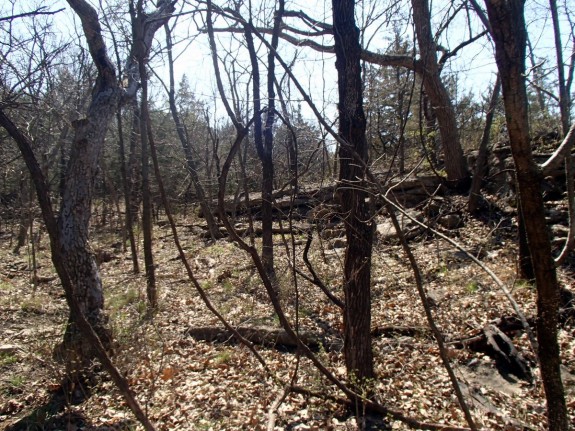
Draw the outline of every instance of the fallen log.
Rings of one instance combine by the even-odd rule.
[[[508,333],[513,333],[522,330],[521,324],[514,319],[510,318],[502,318],[491,324],[486,325],[479,333],[465,339],[449,342],[448,344],[457,349],[467,348],[475,352],[484,353],[493,359],[500,374],[504,376],[512,374],[521,379],[526,381],[531,382],[533,378],[530,367],[528,362],[515,346]]]
[[[243,337],[255,344],[289,351],[294,350],[297,346],[296,341],[289,336],[283,329],[269,326],[257,326],[255,327],[241,327],[237,328],[238,333]],[[199,341],[203,341],[221,343],[236,343],[237,341],[231,331],[221,327],[203,326],[201,327],[191,327],[186,330],[185,334]],[[299,337],[303,343],[313,350],[317,350],[321,349],[327,351],[338,350],[343,347],[343,339],[311,331],[305,330],[299,332]],[[385,326],[375,327],[371,332],[372,337],[384,337],[391,338],[399,336],[413,337],[420,336],[430,336],[430,329],[423,327]]]
[[[289,190],[278,190],[273,193],[274,213],[284,214],[295,208],[299,209],[304,216],[308,210],[322,204],[333,204],[337,184],[332,183],[328,184],[313,184],[302,186],[294,197]],[[388,182],[385,188],[389,193],[388,197],[393,201],[408,207],[415,206],[426,199],[439,188],[443,180],[436,176],[417,176],[405,178],[396,178]],[[262,203],[261,193],[254,192],[249,194],[248,199],[243,196],[226,196],[224,200],[224,211],[228,214],[242,215],[247,214],[256,214],[260,212]],[[218,213],[218,203],[215,199],[211,204],[214,214]],[[202,209],[198,208],[198,216],[203,217]],[[375,199],[376,206],[383,204]]]
[[[431,337],[431,330],[426,327],[419,327],[397,326],[379,326],[372,329],[371,332],[372,337],[384,337],[389,338],[398,336],[413,337],[420,336],[427,337]]]
[[[236,329],[239,334],[246,339],[255,344],[276,348],[282,350],[293,350],[297,348],[297,341],[288,335],[285,330],[279,328],[264,326],[258,327],[240,327]],[[234,343],[238,341],[230,331],[224,328],[216,327],[191,327],[186,330],[185,334],[199,341],[226,343],[230,342]],[[301,341],[312,350],[317,350],[326,344],[324,338],[309,331],[300,331],[298,335]]]

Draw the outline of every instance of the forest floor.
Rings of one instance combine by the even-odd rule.
[[[106,294],[106,305],[116,340],[115,363],[129,380],[137,397],[159,430],[354,430],[363,428],[335,398],[342,397],[312,365],[309,360],[288,349],[257,346],[273,376],[268,374],[248,349],[236,343],[199,341],[186,334],[193,327],[223,327],[202,302],[181,264],[168,224],[156,224],[154,235],[160,306],[153,319],[147,318],[144,274],[133,274],[130,255],[120,249],[117,225],[100,226],[95,216],[93,246],[104,258],[100,266]],[[52,349],[61,339],[68,314],[63,292],[50,261],[46,235],[35,248],[35,280],[30,246],[13,255],[16,227],[2,222],[0,237],[0,429],[127,430],[140,429],[111,380],[100,370],[90,396],[80,404],[57,402],[65,370],[52,359]],[[398,243],[383,238],[383,218],[373,254],[372,291],[372,327],[401,329],[373,337],[376,376],[370,388],[379,402],[421,422],[467,426],[428,326],[415,285],[413,273]],[[422,231],[409,241],[418,262],[437,324],[448,342],[474,336],[495,319],[516,316],[506,297],[493,281],[463,253],[451,245]],[[516,331],[513,342],[531,367],[533,382],[499,371],[490,355],[448,343],[448,354],[473,416],[480,428],[498,430],[544,430],[546,402],[534,355],[525,332]],[[179,235],[199,282],[218,309],[234,327],[278,327],[278,322],[252,261],[238,246],[224,239],[209,244],[196,234],[200,220],[180,216],[177,220]],[[535,316],[535,290],[530,284],[517,279],[514,218],[511,211],[490,211],[475,219],[462,214],[462,201],[447,199],[442,202],[461,218],[461,227],[442,230],[499,275],[527,316]],[[299,277],[295,282],[289,264],[293,258],[303,272],[302,255],[307,236],[295,234],[295,257],[291,254],[292,239],[275,236],[280,295],[288,316],[297,321],[302,330],[338,335],[342,326],[340,310],[316,287]],[[344,250],[331,240],[320,241],[315,234],[310,257],[320,277],[338,294]],[[575,429],[575,321],[569,320],[562,325],[559,338],[570,419]],[[342,350],[336,343],[329,348],[320,348],[316,354],[337,377],[346,378]],[[403,423],[390,417],[365,425],[365,429],[410,429]],[[559,269],[561,283],[572,290],[575,283],[572,265]],[[321,398],[292,392],[283,398],[285,387],[291,382],[325,397]]]

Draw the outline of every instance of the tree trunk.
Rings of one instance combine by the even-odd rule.
[[[188,172],[192,180],[193,186],[205,219],[211,238],[214,240],[222,236],[218,229],[217,225],[204,190],[199,178],[197,166],[185,127],[181,120],[177,109],[175,95],[174,64],[172,52],[172,44],[171,31],[167,23],[164,27],[166,34],[166,43],[168,50],[169,84],[168,95],[170,109],[179,139],[185,154]],[[209,154],[206,149],[206,156]]]
[[[146,281],[146,288],[148,304],[151,309],[157,308],[157,299],[154,258],[152,248],[153,242],[152,204],[150,187],[149,160],[149,146],[146,121],[147,103],[147,91],[143,85],[140,106],[140,120],[141,154],[142,196],[142,224],[143,246]]]
[[[149,308],[153,311],[157,309],[158,303],[153,252],[152,249],[153,239],[152,207],[149,168],[149,148],[148,123],[149,119],[148,104],[148,82],[146,66],[149,48],[144,39],[144,32],[147,16],[141,9],[142,3],[137,3],[138,10],[134,10],[134,4],[130,2],[130,11],[134,44],[132,52],[137,62],[141,88],[140,115],[139,119],[140,125],[142,192],[142,225],[144,260],[146,279],[146,290]]]
[[[498,104],[501,85],[500,78],[498,76],[491,96],[485,120],[485,123],[479,147],[469,196],[468,207],[468,211],[472,214],[476,213],[478,209],[481,196],[481,189],[483,181],[487,168],[487,164],[489,152],[489,145],[491,128],[497,104]]]
[[[349,380],[356,384],[360,384],[374,377],[373,360],[370,331],[371,319],[371,298],[370,294],[371,260],[374,227],[370,219],[369,207],[366,201],[367,195],[363,188],[364,173],[359,163],[353,159],[357,155],[366,163],[368,156],[368,146],[366,138],[366,120],[363,108],[362,82],[360,61],[361,49],[359,41],[359,31],[355,24],[353,0],[332,0],[339,99],[338,104],[340,138],[346,142],[339,145],[339,159],[340,163],[338,195],[345,224],[347,244],[344,268],[344,289],[345,297],[344,320],[344,352]]]
[[[274,169],[272,156],[273,146],[273,125],[275,110],[274,71],[275,59],[273,51],[268,57],[268,101],[269,105],[266,110],[266,120],[264,125],[261,118],[262,112],[261,106],[259,61],[251,31],[246,25],[245,35],[252,68],[254,111],[255,118],[254,125],[254,139],[257,153],[262,165],[262,184],[261,189],[262,203],[261,207],[262,223],[262,251],[261,255],[262,263],[270,280],[276,285],[277,281],[275,274],[274,263],[273,235],[272,231],[273,223],[273,191]],[[279,26],[283,9],[283,1],[280,1],[280,11],[276,11],[276,17],[274,21],[274,30],[272,40],[272,47],[277,49]]]
[[[131,186],[132,180],[128,176],[124,138],[123,135],[123,126],[122,115],[120,111],[118,111],[116,117],[117,117],[118,135],[118,141],[120,161],[120,171],[122,182],[122,190],[125,209],[124,226],[123,232],[124,230],[122,245],[125,251],[125,244],[126,236],[129,241],[131,254],[133,273],[138,274],[139,272],[139,266],[137,252],[137,247],[134,232],[134,226],[133,226],[135,218],[133,215],[131,197]]]
[[[555,431],[563,431],[569,428],[563,385],[561,379],[559,349],[557,338],[559,295],[559,286],[551,250],[550,238],[547,230],[541,188],[541,173],[534,161],[530,147],[527,98],[525,76],[526,30],[524,16],[524,0],[485,0],[496,49],[496,60],[501,78],[507,125],[516,171],[522,213],[537,286],[537,331],[539,342],[538,353],[543,383],[547,401],[548,428]]]
[[[425,91],[433,108],[437,119],[441,137],[441,144],[444,152],[445,166],[448,180],[458,187],[465,188],[469,186],[469,176],[460,141],[454,107],[448,92],[441,79],[439,65],[437,59],[437,47],[431,31],[431,17],[428,0],[412,0],[414,22],[423,69],[422,78]]]
[[[562,137],[566,136],[569,130],[570,122],[570,112],[571,104],[570,95],[566,83],[564,70],[563,53],[563,45],[561,41],[561,31],[559,21],[557,1],[555,0],[550,0],[550,8],[552,16],[557,64],[557,71],[559,91],[559,102],[561,118],[562,132]]]
[[[98,334],[105,348],[111,349],[112,338],[104,310],[104,299],[102,285],[94,254],[89,245],[89,230],[94,182],[106,133],[110,122],[119,105],[122,93],[117,80],[115,70],[107,55],[97,14],[88,4],[80,0],[67,0],[80,18],[88,41],[90,52],[98,70],[98,77],[95,83],[86,118],[73,122],[74,135],[68,164],[66,172],[61,205],[57,223],[60,239],[61,255],[65,259],[61,263],[65,268],[74,287],[74,295],[78,302],[80,311]],[[88,365],[96,356],[93,346],[82,334],[75,323],[80,319],[71,308],[62,351],[72,369],[79,370]]]

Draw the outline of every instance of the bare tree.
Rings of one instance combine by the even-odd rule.
[[[180,117],[176,104],[175,89],[174,66],[174,62],[172,50],[173,45],[170,26],[165,23],[164,28],[166,35],[166,45],[167,49],[169,77],[168,98],[170,109],[179,139],[185,154],[188,172],[190,176],[205,219],[211,238],[215,240],[221,236],[208,201],[204,188],[201,183],[198,171],[198,167],[193,153],[189,135],[187,130]]]
[[[123,100],[131,94],[120,86],[114,66],[108,57],[97,12],[85,0],[68,0],[69,4],[81,21],[90,54],[98,72],[85,118],[73,122],[74,135],[66,173],[60,208],[57,219],[51,220],[51,202],[45,202],[44,219],[52,231],[50,236],[53,249],[58,246],[58,254],[53,253],[53,261],[60,277],[70,280],[73,291],[67,292],[70,308],[69,320],[62,345],[58,351],[66,361],[72,372],[81,373],[98,354],[92,339],[83,333],[80,322],[85,318],[99,337],[104,349],[111,349],[112,337],[104,310],[104,299],[102,285],[94,254],[89,245],[89,231],[94,183],[106,132],[112,118]],[[147,18],[155,25],[147,25],[144,32],[150,41],[156,29],[156,23],[168,19],[174,9],[172,3],[164,4]],[[39,197],[45,201],[50,198],[40,189],[48,187],[35,180]],[[6,128],[11,124],[7,118],[2,124]],[[77,300],[78,307],[72,307],[71,299]],[[27,156],[34,158],[33,153]]]
[[[371,319],[371,261],[374,227],[372,223],[365,189],[363,168],[353,159],[356,154],[367,163],[368,149],[366,134],[366,120],[363,108],[363,84],[361,74],[361,47],[359,41],[359,30],[355,24],[353,0],[332,0],[338,89],[339,137],[344,141],[339,148],[339,158],[340,162],[338,195],[345,226],[347,244],[344,267],[344,352],[349,379],[355,379],[361,384],[374,377],[372,348],[370,331]]]
[[[378,53],[361,48],[361,59],[367,62],[385,67],[389,66],[404,67],[415,72],[422,78],[426,94],[439,126],[442,147],[445,155],[445,167],[448,179],[454,186],[464,189],[469,186],[469,176],[459,136],[455,112],[451,98],[441,78],[441,69],[447,60],[457,55],[458,51],[483,36],[485,32],[480,33],[461,43],[451,51],[444,51],[439,60],[437,54],[439,48],[431,31],[431,16],[427,0],[413,0],[412,4],[415,24],[419,47],[419,58],[405,54],[386,54]],[[335,53],[335,47],[320,44],[312,38],[334,33],[333,26],[314,19],[300,11],[286,10],[284,16],[299,19],[305,27],[309,27],[313,30],[303,30],[290,25],[285,25],[280,37],[298,47],[309,47],[317,51]],[[257,27],[258,32],[271,34],[273,29],[264,27]],[[221,28],[217,31],[239,32],[239,28],[235,27]]]
[[[569,428],[563,385],[561,381],[559,347],[557,336],[559,298],[559,287],[546,224],[541,188],[541,173],[532,156],[529,132],[528,107],[525,77],[526,31],[523,0],[485,0],[496,51],[496,60],[501,78],[506,120],[516,172],[516,177],[529,250],[533,266],[537,291],[537,332],[539,344],[538,353],[544,387],[547,400],[548,429],[563,431]]]
[[[148,124],[150,120],[148,108],[148,80],[146,67],[151,47],[151,39],[146,40],[144,31],[147,25],[147,15],[143,9],[143,2],[139,1],[135,5],[133,0],[129,4],[132,27],[133,42],[131,56],[135,61],[133,72],[137,66],[137,74],[141,88],[141,94],[139,110],[139,132],[141,147],[142,207],[142,220],[143,246],[146,281],[146,288],[148,303],[151,310],[157,309],[157,295],[154,260],[152,248],[153,243],[152,236],[153,231],[152,218],[152,208],[150,184],[149,150],[149,143]]]
[[[126,146],[124,136],[124,123],[122,110],[117,110],[116,115],[116,126],[118,130],[118,146],[120,161],[120,174],[122,183],[122,187],[125,215],[122,236],[122,245],[125,251],[125,245],[126,239],[129,240],[133,271],[136,275],[140,271],[139,266],[136,240],[134,232],[134,225],[136,218],[133,200],[133,192],[135,171],[128,168],[128,158],[126,152]],[[122,73],[120,47],[114,30],[111,24],[110,19],[107,13],[103,13],[103,19],[112,39],[115,57],[119,73]],[[134,129],[131,129],[129,142],[134,143],[137,135]],[[135,145],[129,145],[132,150],[129,154],[133,154]],[[132,108],[133,121],[136,121]],[[134,102],[129,105],[134,107]],[[100,7],[102,8],[101,0],[100,1]]]
[[[489,152],[489,145],[493,120],[498,102],[501,89],[501,83],[498,76],[491,95],[486,115],[484,127],[480,142],[470,191],[468,203],[468,211],[472,214],[476,213],[478,209],[481,196],[480,192],[487,168]]]
[[[569,91],[565,76],[565,68],[563,58],[563,45],[561,39],[561,31],[559,21],[559,16],[557,2],[556,0],[549,0],[552,19],[556,54],[558,83],[559,91],[559,103],[561,119],[562,132],[563,136],[567,135],[570,124],[570,113],[571,103]]]
[[[455,112],[451,98],[440,77],[441,70],[437,57],[438,48],[431,30],[431,16],[428,0],[412,0],[413,18],[419,49],[420,59],[424,72],[422,78],[425,92],[433,109],[433,114],[437,120],[440,130],[442,147],[444,152],[446,173],[449,180],[466,188],[469,184],[469,175],[460,142]]]

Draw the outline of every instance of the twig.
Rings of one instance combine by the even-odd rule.
[[[308,277],[300,271],[297,272],[309,281],[321,289],[324,294],[337,306],[341,309],[345,308],[344,307],[344,303],[332,293],[329,289],[318,276],[313,267],[309,259],[309,251],[310,247],[313,237],[313,232],[310,228],[308,235],[306,243],[303,254],[303,259],[308,269],[312,275],[312,278]]]
[[[379,414],[384,417],[388,416],[404,423],[413,429],[428,430],[459,431],[469,431],[469,428],[440,424],[422,422],[410,417],[405,416],[404,414],[394,409],[390,409],[370,400],[365,400],[363,401],[366,411]],[[324,393],[315,392],[299,386],[293,386],[290,391],[311,397],[332,401],[349,407],[354,406],[351,400]]]
[[[382,196],[385,202],[404,215],[409,219],[418,225],[430,231],[430,232],[446,241],[462,252],[492,278],[505,295],[509,301],[520,320],[524,328],[527,333],[534,352],[537,352],[538,344],[525,315],[507,287],[505,285],[490,268],[465,249],[458,243],[444,234],[432,228],[413,217],[406,211],[398,205],[394,203],[385,196]]]
[[[409,246],[406,239],[393,208],[390,204],[391,202],[385,196],[385,203],[398,237],[413,270],[416,287],[422,303],[428,323],[436,340],[438,346],[441,359],[448,374],[460,405],[469,426],[471,430],[478,430],[466,402],[450,362],[443,338],[443,335],[437,326],[434,319],[426,292],[423,287],[423,283],[420,270],[414,255]]]
[[[282,403],[283,403],[287,396],[291,391],[291,385],[286,385],[283,389],[278,395],[268,410],[268,418],[267,431],[273,431],[275,427],[275,424],[277,416],[277,410]]]
[[[562,249],[559,255],[555,260],[555,264],[559,265],[563,263],[567,257],[569,253],[573,248],[575,244],[575,195],[574,172],[574,163],[572,153],[568,153],[565,159],[566,182],[569,219],[569,227],[568,236]]]

